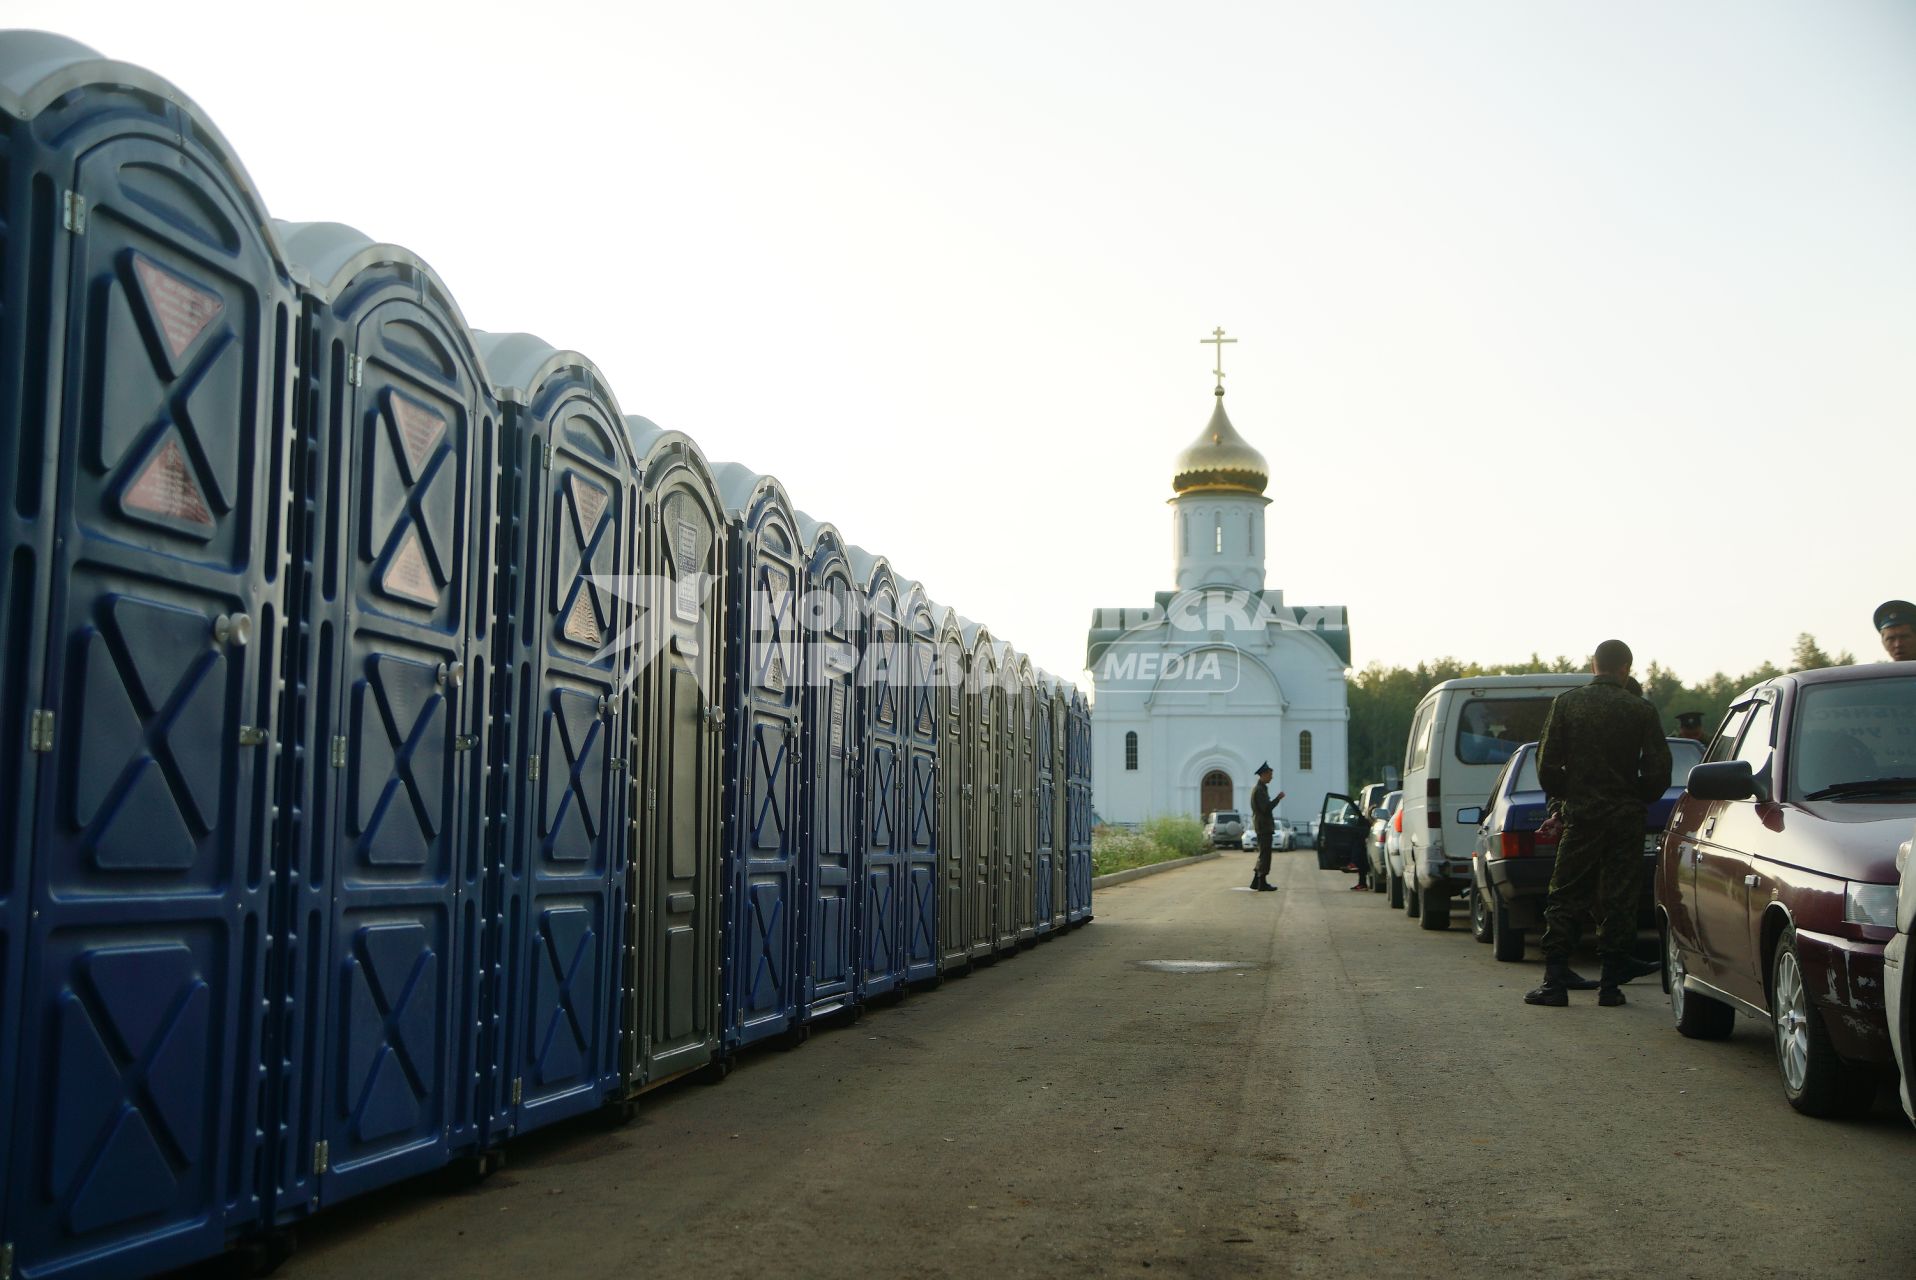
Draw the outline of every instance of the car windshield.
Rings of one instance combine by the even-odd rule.
[[[1461,763],[1476,765],[1500,765],[1507,762],[1521,744],[1537,741],[1553,700],[1548,694],[1527,697],[1471,700],[1462,707],[1456,737],[1456,756]]]
[[[1883,789],[1905,792],[1916,777],[1916,676],[1895,676],[1808,685],[1802,689],[1792,720],[1790,753],[1791,789],[1794,798],[1802,799],[1838,790],[1863,795],[1876,783],[1901,783]]]
[[[1703,744],[1687,740],[1670,740],[1668,744],[1672,757],[1671,786],[1679,788],[1684,785],[1690,769],[1702,761]],[[1518,774],[1512,790],[1517,792],[1542,790],[1537,771],[1537,750],[1531,749],[1523,755],[1518,767]]]

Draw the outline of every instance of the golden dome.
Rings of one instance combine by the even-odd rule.
[[[1269,482],[1268,466],[1264,457],[1238,434],[1226,415],[1221,388],[1214,393],[1217,397],[1213,414],[1202,435],[1177,456],[1172,488],[1179,494],[1193,491],[1224,490],[1263,494]]]

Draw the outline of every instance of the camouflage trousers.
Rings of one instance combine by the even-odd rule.
[[[1600,952],[1605,955],[1628,955],[1634,947],[1638,905],[1644,881],[1645,808],[1636,804],[1567,813],[1549,888],[1541,949],[1546,959],[1566,959],[1581,937],[1583,916],[1593,913],[1598,925]]]

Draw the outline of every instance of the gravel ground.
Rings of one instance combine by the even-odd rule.
[[[1277,857],[1278,894],[1245,893],[1252,856],[1237,853],[1100,892],[1094,924],[782,1053],[751,1054],[722,1087],[674,1086],[647,1097],[627,1126],[580,1120],[514,1144],[507,1170],[464,1192],[426,1181],[375,1194],[311,1225],[282,1277],[805,1276],[1313,1275],[1769,1276],[1916,1271],[1916,1137],[1886,1091],[1873,1117],[1856,1123],[1806,1120],[1781,1099],[1766,1031],[1744,1023],[1727,1043],[1688,1042],[1674,1033],[1654,978],[1630,985],[1628,1006],[1602,1010],[1583,992],[1563,1011],[1521,1005],[1541,966],[1496,964],[1460,913],[1451,932],[1428,934],[1303,851]],[[1205,960],[1232,966],[1163,970],[1152,960]]]

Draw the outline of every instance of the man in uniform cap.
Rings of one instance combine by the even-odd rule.
[[[1257,891],[1275,891],[1276,887],[1268,883],[1268,874],[1271,866],[1275,808],[1285,795],[1281,790],[1274,799],[1269,792],[1268,785],[1274,773],[1268,762],[1263,762],[1256,771],[1257,781],[1252,794],[1251,804],[1258,855],[1254,877],[1250,887]]]
[[[1874,624],[1890,659],[1894,661],[1916,660],[1916,604],[1903,600],[1890,600],[1879,606],[1874,613]]]
[[[1693,711],[1676,713],[1678,728],[1675,736],[1701,742],[1706,740],[1702,725],[1702,713]]]

